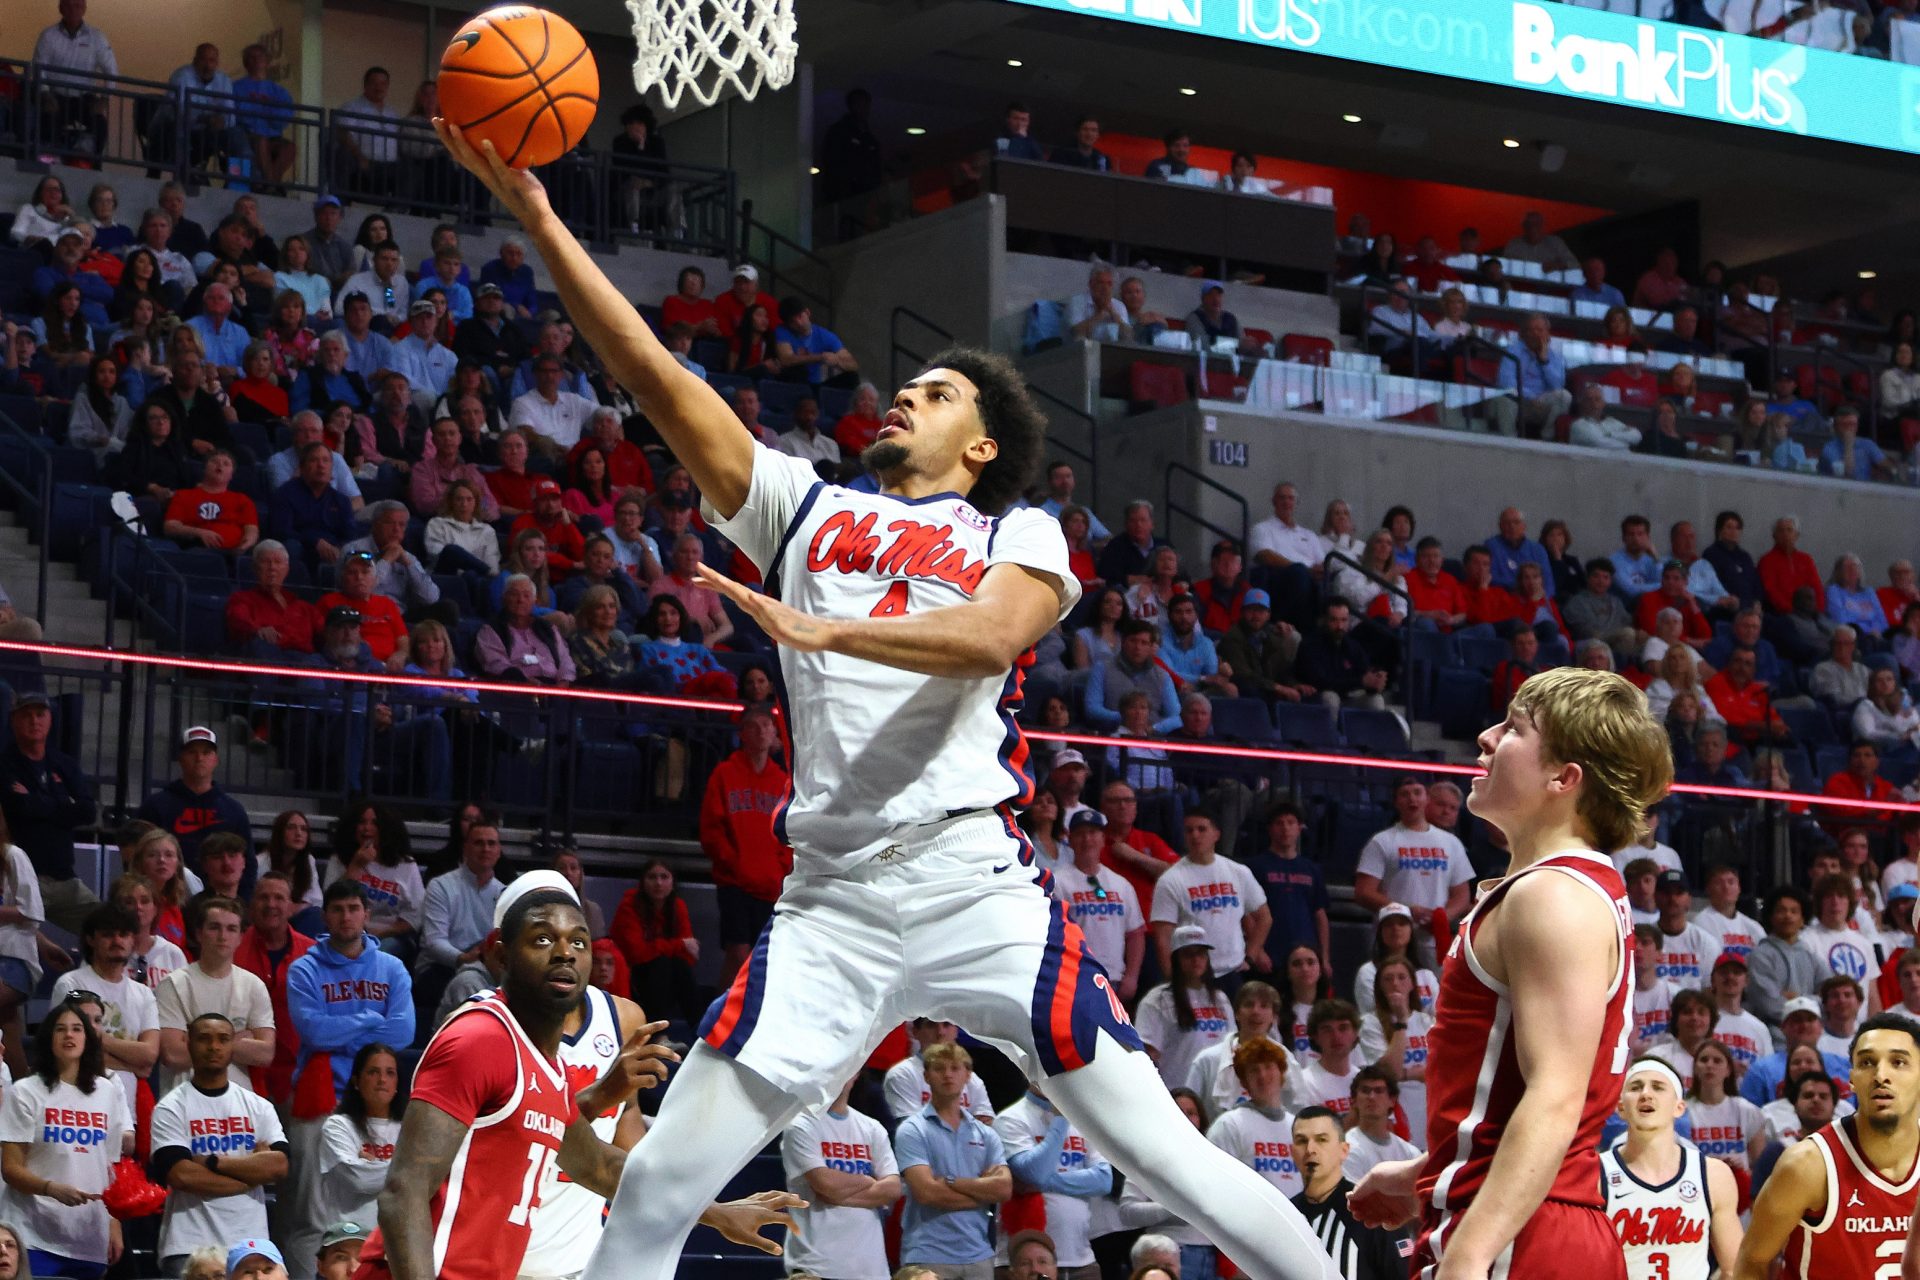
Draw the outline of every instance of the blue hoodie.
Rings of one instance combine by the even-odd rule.
[[[359,956],[350,958],[335,949],[326,934],[287,970],[287,1005],[301,1043],[295,1071],[293,1111],[296,1119],[317,1119],[331,1113],[350,1075],[354,1055],[367,1044],[382,1043],[403,1051],[416,1035],[410,975],[403,961],[381,950],[370,936],[364,939]]]

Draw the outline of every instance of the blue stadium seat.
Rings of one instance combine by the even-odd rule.
[[[790,415],[795,405],[802,399],[808,397],[811,389],[804,384],[764,378],[757,383],[763,410],[771,410]]]
[[[53,488],[49,521],[49,554],[58,561],[78,560],[87,535],[101,529],[113,518],[110,505],[112,490],[102,486],[71,483],[56,483]]]
[[[1341,712],[1341,731],[1348,746],[1355,749],[1391,756],[1406,754],[1411,749],[1407,734],[1397,716],[1390,711],[1350,708]]]
[[[746,375],[730,373],[719,371],[709,367],[707,379],[708,383],[723,395],[730,397],[733,390],[739,387],[750,387],[754,385],[754,380]]]
[[[1490,717],[1489,702],[1490,680],[1480,672],[1461,668],[1439,670],[1436,676],[1433,711],[1445,736],[1470,740],[1486,728]]]
[[[1502,639],[1486,637],[1462,637],[1457,640],[1462,665],[1490,676],[1498,663],[1510,656],[1510,644]]]
[[[1847,765],[1848,747],[1844,744],[1834,743],[1817,747],[1812,753],[1815,773],[1818,785],[1823,785],[1825,779],[1837,773],[1844,771]]]
[[[1216,698],[1212,703],[1213,727],[1216,734],[1224,738],[1259,744],[1273,741],[1275,737],[1273,720],[1264,702],[1256,697]]]
[[[91,484],[97,479],[97,469],[91,452],[84,448],[62,445],[52,445],[49,450],[53,471],[53,483]]]
[[[1795,741],[1811,749],[1838,743],[1842,739],[1835,730],[1831,717],[1823,707],[1777,707],[1776,712],[1787,726]]]
[[[584,740],[575,745],[571,780],[575,807],[586,811],[624,813],[631,810],[636,796],[645,794],[646,789],[640,754],[631,743]]]
[[[846,415],[851,409],[854,393],[846,388],[822,387],[816,392],[821,408],[823,422],[833,422]]]
[[[710,375],[725,372],[730,353],[727,342],[720,338],[698,338],[693,342],[689,355],[691,360],[706,370]]]
[[[1277,738],[1290,744],[1313,747],[1336,747],[1342,744],[1333,709],[1314,700],[1300,703],[1278,702],[1273,709],[1273,719]]]
[[[15,395],[0,395],[0,416],[8,419],[30,434],[41,434],[43,415],[40,402],[31,396]]]
[[[1350,882],[1361,850],[1373,835],[1393,825],[1395,817],[1391,811],[1367,806],[1342,805],[1336,807],[1327,840],[1319,859],[1322,870],[1329,882]]]

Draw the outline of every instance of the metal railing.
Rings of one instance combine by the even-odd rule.
[[[831,265],[822,257],[753,217],[753,201],[747,200],[740,204],[738,261],[764,264],[766,291],[777,297],[793,294],[804,298],[813,310],[817,321],[831,327],[835,300],[834,275]]]
[[[35,606],[33,616],[44,623],[47,618],[50,562],[48,523],[51,509],[53,466],[51,455],[45,444],[4,413],[0,413],[0,467],[0,490],[6,493],[28,532],[29,540],[36,548]]]
[[[12,120],[0,99],[0,146],[15,141],[30,162],[126,165],[189,184],[219,183],[234,191],[324,194],[471,226],[499,215],[486,191],[447,155],[427,120],[294,104],[259,104],[243,97],[130,77],[93,77],[22,62],[0,62],[0,74],[11,71],[21,82],[20,119]],[[538,171],[561,217],[585,239],[600,246],[633,239],[666,250],[731,258],[741,241],[736,177],[728,168],[677,162],[659,163],[611,153],[577,151]]]
[[[1173,536],[1172,517],[1177,514],[1221,537],[1232,540],[1245,551],[1250,520],[1248,504],[1243,496],[1194,468],[1178,462],[1169,463],[1163,479],[1162,509],[1166,512],[1166,535],[1169,542],[1178,542]],[[1176,475],[1186,476],[1205,488],[1226,497],[1240,509],[1240,522],[1237,530],[1213,523],[1195,511],[1173,502],[1173,483]]]

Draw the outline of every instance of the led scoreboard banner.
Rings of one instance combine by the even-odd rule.
[[[1012,0],[1029,6],[1381,66],[1891,150],[1920,152],[1920,67],[1562,4],[1515,0]]]

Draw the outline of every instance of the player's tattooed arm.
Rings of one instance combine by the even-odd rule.
[[[821,618],[801,612],[769,596],[752,591],[704,565],[695,572],[702,584],[723,594],[757,622],[776,643],[801,652],[829,651],[929,676],[964,679],[1001,676],[1058,621],[1060,602],[1059,587],[1049,576],[1017,564],[1005,563],[990,568],[970,601],[920,612],[865,618]]]
[[[394,1280],[434,1280],[433,1231],[430,1204],[434,1192],[446,1182],[454,1160],[468,1132],[468,1126],[434,1106],[416,1099],[408,1106],[383,1190],[378,1197],[378,1218]]]
[[[626,1152],[601,1140],[593,1130],[588,1116],[583,1111],[566,1128],[558,1154],[559,1167],[572,1179],[597,1194],[612,1200],[617,1190]]]

